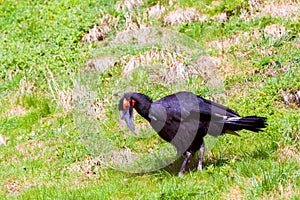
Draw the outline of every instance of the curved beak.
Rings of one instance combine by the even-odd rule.
[[[133,108],[131,107],[127,110],[120,110],[120,115],[121,119],[125,121],[130,130],[136,135],[138,134],[135,131],[133,119]]]

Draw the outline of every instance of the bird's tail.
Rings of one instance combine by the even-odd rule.
[[[267,118],[263,117],[252,116],[248,116],[246,117],[235,117],[229,118],[224,122],[224,126],[223,128],[224,132],[228,132],[228,133],[244,129],[249,130],[254,132],[258,132],[262,129],[266,127],[267,123],[266,124]]]

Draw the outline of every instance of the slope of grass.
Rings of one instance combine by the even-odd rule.
[[[6,144],[0,144],[0,199],[6,199],[200,199],[296,199],[300,198],[300,145],[300,125],[299,104],[292,99],[300,89],[300,54],[299,18],[265,15],[254,16],[253,6],[247,1],[178,1],[171,5],[166,1],[148,1],[141,5],[136,1],[131,1],[134,6],[126,8],[119,5],[129,5],[115,1],[28,1],[2,1],[0,7],[0,114],[0,137],[4,139]],[[139,136],[133,136],[120,120],[117,108],[119,97],[124,92],[133,90],[142,92],[156,99],[180,90],[188,90],[227,105],[243,115],[257,115],[268,117],[268,127],[261,133],[239,132],[243,137],[224,136],[210,142],[205,157],[203,171],[197,172],[193,160],[183,177],[176,177],[181,160],[157,170],[145,173],[126,173],[126,166],[120,165],[120,153],[140,153],[144,156],[138,170],[162,164],[153,162],[153,155],[161,150],[168,149],[168,145],[149,128],[141,117],[137,116],[135,121]],[[170,25],[163,16],[179,9],[178,15],[187,7],[195,7],[198,16],[206,15],[206,20],[198,20],[197,16]],[[83,42],[82,38],[93,29],[95,23],[100,28],[106,25],[110,28],[103,40],[91,43]],[[158,16],[150,16],[149,10],[158,3],[165,8]],[[201,64],[207,58],[216,63],[210,70]],[[284,94],[289,94],[290,103],[284,103]],[[152,27],[154,31],[144,37],[147,28]],[[110,20],[99,23],[107,14]],[[222,20],[219,16],[225,13],[227,17]],[[117,26],[110,27],[113,19]],[[106,62],[110,63],[108,67],[104,67]],[[266,0],[261,6],[268,5]]]

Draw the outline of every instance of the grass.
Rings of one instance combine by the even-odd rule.
[[[116,199],[299,199],[300,189],[299,145],[300,131],[299,103],[293,102],[285,105],[282,90],[292,96],[300,89],[299,51],[300,47],[298,13],[287,13],[284,17],[275,12],[281,4],[288,5],[288,1],[281,3],[272,3],[274,13],[260,13],[259,8],[252,8],[248,1],[200,1],[196,3],[185,0],[169,5],[168,1],[148,1],[140,5],[133,1],[134,8],[118,8],[115,1],[36,1],[1,1],[0,10],[0,71],[0,135],[7,145],[0,145],[0,199]],[[176,177],[181,159],[159,170],[161,158],[173,154],[169,147],[137,114],[135,121],[140,136],[134,137],[120,120],[117,105],[121,94],[126,91],[140,91],[156,99],[180,90],[188,90],[227,105],[243,115],[257,115],[268,117],[268,127],[261,133],[239,132],[243,137],[226,136],[216,139],[206,138],[208,147],[204,160],[204,170],[200,172],[195,171],[195,161],[191,162],[188,169],[183,177]],[[207,17],[204,21],[184,21],[171,25],[164,22],[164,16],[174,10],[192,7]],[[99,27],[107,25],[110,29],[103,40],[92,43],[83,42],[83,38],[95,24]],[[148,9],[158,3],[165,8],[158,16],[150,16]],[[137,154],[140,161],[132,165],[138,173],[128,173],[128,160]],[[224,21],[215,16],[225,13],[227,17]],[[146,27],[151,27],[151,34],[145,34]],[[111,27],[108,19],[113,19],[116,25]],[[260,8],[271,4],[264,0]],[[103,16],[108,17],[97,25]],[[140,173],[150,169],[154,171]]]

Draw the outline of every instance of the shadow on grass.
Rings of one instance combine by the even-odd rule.
[[[267,150],[269,149],[257,149],[251,152],[246,152],[240,155],[234,157],[235,162],[243,162],[249,158],[254,159],[263,159],[261,160],[268,159],[271,155],[271,153]],[[204,172],[208,166],[212,167],[217,168],[228,165],[232,159],[228,156],[223,156],[225,157],[212,157],[206,160],[204,156],[203,167]],[[178,175],[179,170],[184,159],[183,155],[182,157],[181,157],[171,164],[161,169],[162,170],[167,172],[173,175]],[[185,169],[186,173],[191,171],[196,173],[197,169],[198,159],[198,154],[194,154],[191,158]]]
[[[234,159],[235,163],[239,163],[244,162],[248,159],[262,159],[260,160],[268,159],[271,155],[270,149],[257,149],[249,152],[241,152],[240,154],[235,156],[226,154],[221,157],[219,156],[214,156],[207,158],[204,157],[203,166],[203,171],[205,171],[208,167],[219,168],[224,166],[231,165],[230,163],[234,156]],[[176,161],[165,167],[155,171],[145,173],[147,174],[150,175],[160,174],[161,172],[165,172],[173,176],[177,176],[180,168],[184,159],[184,156],[179,157]],[[185,169],[185,173],[192,172],[197,172],[198,158],[198,153],[194,154],[196,155],[191,156],[191,158]],[[146,174],[144,173],[133,173],[129,176],[142,176]]]

